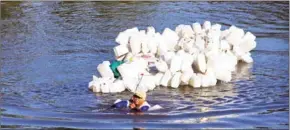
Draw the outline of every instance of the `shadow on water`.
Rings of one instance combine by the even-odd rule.
[[[8,128],[24,129],[37,128],[59,129],[132,128],[275,128],[287,128],[289,124],[288,116],[289,112],[289,81],[288,66],[289,56],[288,52],[289,46],[289,2],[72,2],[66,1],[64,2],[1,2],[1,72],[0,82],[1,90],[1,128]],[[132,94],[128,92],[123,92],[119,94],[95,94],[87,89],[87,84],[93,74],[98,75],[95,66],[104,60],[111,60],[113,56],[112,47],[117,44],[113,41],[119,32],[135,26],[142,30],[149,26],[153,26],[161,33],[166,26],[173,29],[179,24],[191,24],[196,21],[201,23],[205,20],[222,24],[224,28],[228,28],[232,24],[254,33],[257,37],[257,46],[252,54],[255,63],[249,64],[239,63],[233,75],[233,80],[228,83],[219,83],[214,87],[197,89],[187,86],[182,86],[177,89],[158,87],[153,91],[148,92],[148,102],[153,105],[158,104],[165,108],[161,110],[147,112],[142,115],[131,114],[126,110],[107,109],[116,98],[127,99]]]

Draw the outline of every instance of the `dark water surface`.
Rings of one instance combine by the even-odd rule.
[[[95,128],[232,128],[289,128],[289,52],[289,2],[32,2],[1,2],[1,76],[0,80],[1,94],[1,128],[8,128]],[[97,73],[96,69],[98,64],[105,60],[110,60],[114,57],[112,47],[116,45],[114,41],[119,32],[136,26],[143,30],[148,26],[154,26],[159,33],[166,27],[173,29],[180,24],[191,24],[197,21],[202,23],[206,20],[223,25],[223,30],[232,24],[251,32],[257,36],[257,46],[252,53],[254,64],[239,64],[236,71],[232,82],[219,84],[215,87],[203,89],[194,89],[190,87],[181,87],[177,89],[171,89],[159,87],[154,91],[148,92],[148,99],[150,104],[159,104],[166,109],[144,113],[144,115],[133,115],[123,111],[107,109],[116,98],[128,98],[129,92],[124,92],[120,94],[95,94],[87,89],[88,82],[92,79],[92,75]]]

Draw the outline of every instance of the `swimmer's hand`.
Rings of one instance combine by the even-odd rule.
[[[129,106],[131,110],[132,109],[136,108],[136,105],[133,103],[132,102]]]

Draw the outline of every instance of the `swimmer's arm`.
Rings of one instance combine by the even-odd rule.
[[[149,107],[150,106],[144,106],[139,109],[135,108],[131,109],[132,110],[138,112],[143,112],[148,111]]]
[[[148,111],[149,107],[150,106],[144,106],[142,107],[141,107],[140,111],[143,112]]]
[[[120,101],[115,103],[110,107],[115,108],[128,108],[129,106],[129,101],[127,100],[122,100]]]

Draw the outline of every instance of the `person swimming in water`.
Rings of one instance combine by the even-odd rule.
[[[117,99],[111,107],[114,108],[130,108],[130,110],[138,112],[143,112],[148,111],[151,106],[150,106],[146,100],[146,92],[143,92],[142,91],[138,92],[134,93],[134,94],[131,98],[130,100],[123,100]]]

